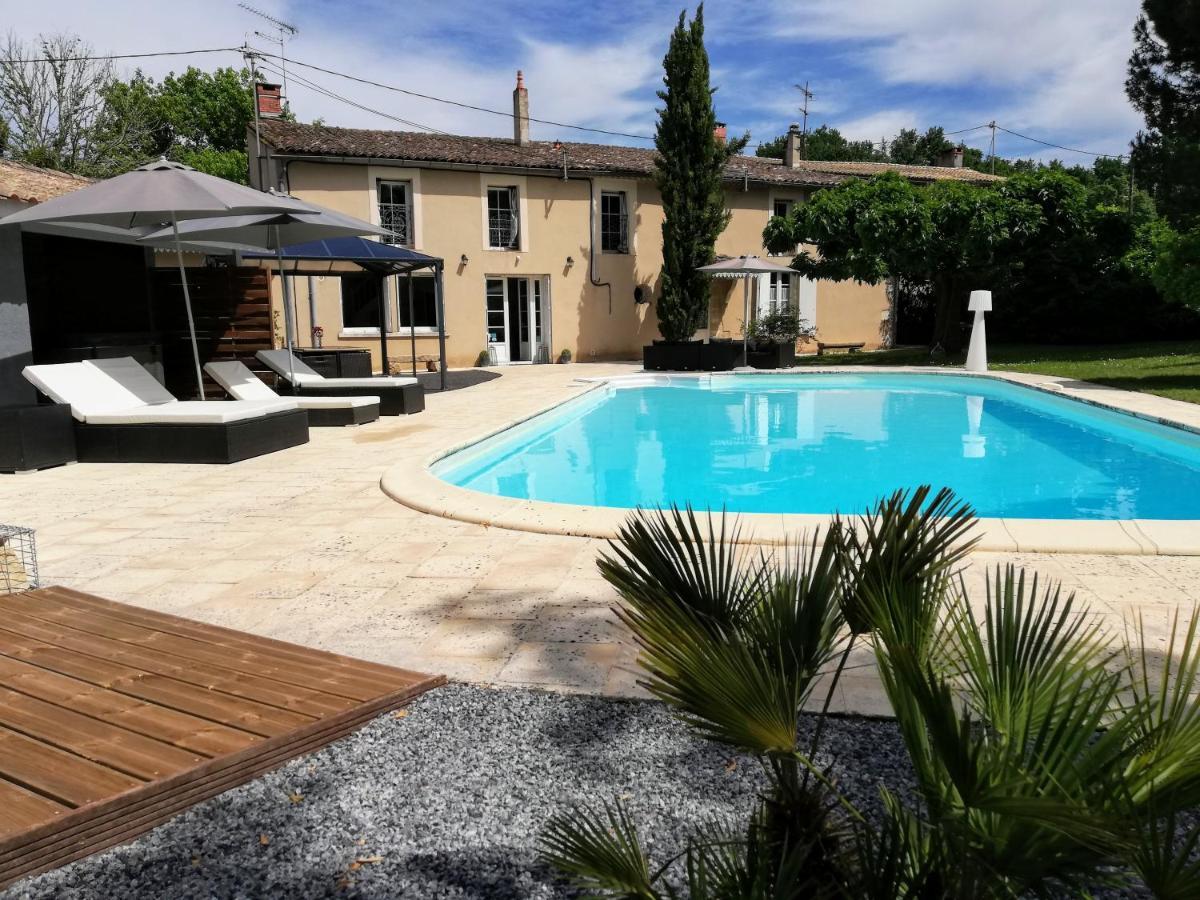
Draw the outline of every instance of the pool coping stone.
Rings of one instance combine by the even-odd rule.
[[[524,416],[481,426],[479,433],[431,453],[423,449],[406,450],[382,476],[379,487],[391,498],[415,510],[465,522],[520,531],[614,540],[632,509],[566,504],[502,497],[455,486],[435,476],[430,468],[444,458],[610,384],[668,384],[672,381],[730,377],[723,373],[681,373],[643,372],[634,374],[576,379],[577,390]],[[978,518],[976,550],[988,552],[1148,555],[1200,555],[1200,520],[1101,520]],[[779,375],[892,373],[975,377],[1006,381],[1087,404],[1200,434],[1200,405],[1058,377],[1005,371],[971,372],[961,369],[902,366],[858,366],[850,367],[819,367],[739,373],[734,378]],[[821,514],[738,513],[740,543],[774,545],[809,542],[817,532],[826,530],[835,517]]]

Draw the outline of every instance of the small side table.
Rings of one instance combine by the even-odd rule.
[[[73,422],[69,405],[63,404],[0,406],[0,472],[26,472],[76,462],[77,456]]]

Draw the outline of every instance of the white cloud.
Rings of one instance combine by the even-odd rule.
[[[756,140],[779,134],[797,117],[798,94],[790,84],[812,74],[816,97],[810,108],[810,126],[827,120],[853,137],[877,138],[905,127],[962,127],[964,109],[981,122],[993,117],[1017,130],[1085,146],[1121,150],[1140,122],[1124,97],[1123,80],[1139,0],[1007,0],[1002,4],[973,5],[963,0],[711,0],[706,11],[718,111],[736,133],[753,126]],[[266,13],[297,22],[301,33],[287,48],[294,58],[409,89],[509,112],[515,69],[525,69],[533,116],[641,134],[652,134],[660,61],[677,9],[646,0],[576,8],[568,15],[552,0],[530,0],[509,11],[485,0],[422,5],[420,16],[393,0],[352,0],[336,4],[253,0]],[[84,0],[5,4],[4,26],[25,38],[69,27],[100,51],[125,52],[237,46],[248,38],[269,50],[270,46],[252,33],[265,25],[229,0],[123,0],[102,4]],[[293,68],[294,72],[365,105],[436,129],[458,133],[510,135],[511,118],[448,106]],[[291,101],[300,118],[361,127],[405,127],[292,84]],[[236,53],[212,56],[161,58],[117,65],[158,76],[188,66],[241,65]],[[535,138],[622,141],[535,123]],[[974,100],[969,108],[943,89],[967,86]],[[1028,154],[1034,146],[1011,144],[1011,151]]]
[[[1139,118],[1126,99],[1123,86],[1127,61],[1132,45],[1132,27],[1140,8],[1139,0],[1011,0],[1003,3],[969,3],[962,0],[775,0],[758,24],[764,35],[787,41],[830,41],[853,45],[852,56],[883,84],[948,87],[973,85],[994,95],[990,109],[978,109],[980,117],[1003,119],[1009,126],[1103,142],[1101,149],[1120,149],[1139,125]]]
[[[881,139],[890,139],[902,129],[915,127],[921,118],[914,110],[901,108],[886,110],[849,120],[833,123],[846,138],[854,140],[869,140],[877,142]]]
[[[509,113],[516,68],[524,68],[534,117],[644,134],[653,133],[653,104],[631,100],[631,94],[657,79],[667,29],[631,27],[618,43],[595,42],[585,46],[496,32],[493,39],[506,42],[506,54],[490,53],[491,62],[481,60],[469,40],[451,42],[434,31],[446,16],[421,18],[414,24],[391,3],[357,3],[339,10],[329,6],[290,6],[277,0],[254,0],[265,13],[299,24],[300,35],[288,44],[288,56],[375,81]],[[178,0],[167,7],[153,0],[129,0],[105,4],[76,0],[52,4],[25,4],[6,11],[7,27],[24,39],[69,28],[101,52],[140,52],[238,46],[247,40],[270,53],[278,48],[252,32],[270,28],[229,1]],[[377,110],[443,131],[488,135],[511,135],[512,119],[424,100],[292,66],[288,72]],[[318,93],[293,79],[289,86],[292,106],[303,121],[322,117],[331,124],[358,127],[406,127]],[[121,71],[130,72],[137,66],[156,77],[191,66],[242,65],[240,55],[228,53],[189,57],[163,57],[116,63]],[[534,137],[600,141],[603,137],[534,124]],[[477,30],[487,24],[489,7],[480,7],[473,16],[459,4],[449,4],[458,16],[466,15]],[[363,29],[364,20],[377,22],[375,29]],[[464,36],[467,29],[459,27],[455,38]],[[512,63],[494,61],[505,54]]]

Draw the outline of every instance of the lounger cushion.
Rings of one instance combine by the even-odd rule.
[[[265,350],[256,352],[256,358],[282,377],[288,377],[290,373],[301,375],[320,377],[318,373],[306,364],[299,358],[286,349],[278,350]],[[289,366],[289,355],[292,359]]]
[[[90,425],[115,425],[226,424],[294,410],[298,407],[293,400],[278,399],[274,401],[179,401],[169,404],[132,408],[127,410],[87,415],[86,423]]]
[[[85,360],[83,364],[104,373],[135,397],[138,402],[145,405],[158,405],[179,402],[154,376],[132,357]]]
[[[377,377],[342,378],[320,378],[298,382],[299,387],[308,390],[335,390],[341,388],[376,388],[383,389],[404,387],[419,384],[418,380],[410,377],[390,376],[379,376]]]
[[[360,408],[379,404],[381,399],[377,396],[355,396],[351,397],[333,396],[308,396],[293,398],[301,409],[321,409]]]
[[[44,394],[56,402],[70,405],[73,417],[80,421],[85,421],[88,415],[120,411],[143,405],[138,396],[115,380],[102,370],[82,362],[28,366],[23,371],[23,376]]]
[[[204,364],[205,371],[232,396],[238,400],[269,400],[278,399],[278,395],[245,365],[239,361],[215,361]]]
[[[22,374],[52,400],[70,405],[74,418],[88,424],[224,424],[298,409],[297,401],[276,396],[265,400],[203,402],[197,401],[179,402],[168,392],[135,359],[121,358],[27,367]]]

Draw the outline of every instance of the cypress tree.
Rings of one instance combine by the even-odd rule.
[[[695,269],[713,262],[715,240],[730,221],[721,184],[726,161],[744,148],[749,136],[723,143],[714,138],[716,120],[709,77],[709,63],[703,40],[703,4],[699,5],[692,23],[686,23],[686,10],[681,13],[664,60],[664,89],[657,92],[664,105],[659,111],[655,140],[656,149],[655,180],[661,193],[664,212],[662,289],[657,308],[660,332],[667,341],[686,341],[708,321],[709,278]]]

